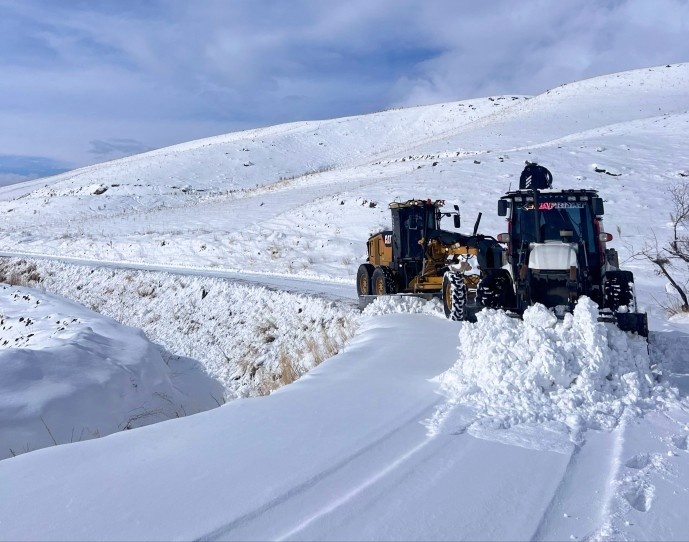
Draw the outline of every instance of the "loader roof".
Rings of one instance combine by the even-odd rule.
[[[598,192],[593,189],[545,189],[537,191],[540,199],[541,196],[546,197],[553,197],[564,196],[562,197],[582,196],[593,197],[598,196]],[[508,192],[500,199],[512,199],[515,197],[533,197],[535,191],[531,190],[517,190]]]

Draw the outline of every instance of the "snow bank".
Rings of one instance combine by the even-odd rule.
[[[587,428],[610,430],[616,426],[624,413],[638,414],[655,405],[670,391],[654,382],[646,342],[643,338],[622,332],[612,325],[598,322],[598,306],[587,298],[581,298],[573,315],[568,314],[560,325],[551,312],[540,304],[525,310],[523,321],[511,318],[503,312],[488,310],[479,312],[477,324],[464,324],[459,332],[460,355],[455,365],[437,378],[448,401],[428,424],[431,433],[438,432],[452,405],[463,404],[474,408],[477,418],[473,423],[492,429],[505,429],[521,423],[542,423],[555,422],[566,425],[573,439]]]
[[[400,295],[394,296],[383,296],[377,298],[363,310],[363,314],[367,316],[375,316],[394,313],[427,314],[445,318],[441,301],[438,299],[426,300],[419,297]]]
[[[267,394],[281,386],[291,382],[341,349],[357,328],[359,314],[353,307],[321,298],[258,287],[217,278],[156,272],[88,267],[45,260],[3,259],[0,263],[0,281],[4,275],[17,280],[26,279],[29,283],[74,300],[117,321],[142,329],[151,340],[162,346],[164,360],[186,381],[193,377],[197,381],[190,392],[200,401],[205,397],[204,409],[215,407],[224,400]],[[207,389],[213,383],[221,383],[214,389]]]
[[[149,341],[140,330],[118,324],[113,320],[58,297],[25,288],[0,285],[0,459],[51,445],[80,441],[193,413],[191,403],[175,387],[170,369],[163,361],[157,347]]]

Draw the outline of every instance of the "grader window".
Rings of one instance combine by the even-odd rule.
[[[415,230],[419,229],[423,227],[423,220],[421,216],[417,214],[411,214],[407,220],[405,225],[407,229],[411,230]]]

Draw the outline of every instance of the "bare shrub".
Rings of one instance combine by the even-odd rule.
[[[667,279],[682,301],[678,303],[672,300],[666,305],[659,303],[665,310],[672,314],[689,312],[688,283],[685,275],[689,270],[689,182],[684,182],[671,187],[669,191],[672,208],[670,216],[672,231],[672,238],[664,242],[660,242],[654,232],[652,239],[647,240],[641,250],[633,254],[633,259],[645,259],[654,265],[656,274],[663,276]]]

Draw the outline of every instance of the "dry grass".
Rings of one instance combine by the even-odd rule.
[[[257,380],[256,391],[259,396],[266,396],[268,395],[280,387],[281,387],[281,383],[279,381],[279,377],[269,371],[263,370],[259,373],[258,372],[259,377]]]
[[[292,361],[285,351],[281,349],[278,356],[279,363],[280,381],[281,385],[287,385],[292,383],[298,379],[301,375],[301,372],[296,369]]]
[[[0,262],[0,281],[8,284],[14,286],[35,287],[43,281],[43,277],[38,273],[36,265],[25,260],[13,261],[9,259],[2,259]]]
[[[319,335],[315,337],[310,337],[306,342],[306,354],[310,355],[313,361],[314,366],[317,366],[325,360],[337,354],[339,350],[338,342],[328,335],[325,329],[321,329]],[[338,333],[344,333],[344,329],[338,329]]]

